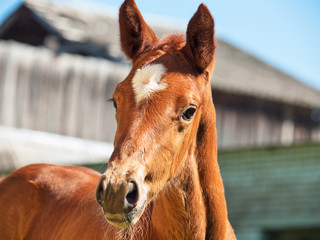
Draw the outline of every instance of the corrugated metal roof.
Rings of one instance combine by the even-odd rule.
[[[213,88],[226,92],[236,94],[246,95],[309,108],[320,108],[320,91],[313,88],[276,69],[245,52],[239,49],[234,47],[221,39],[217,39],[216,60],[216,69],[213,76],[212,82]],[[54,3],[45,1],[33,0],[29,0],[24,4],[35,13],[40,18],[61,33],[63,37],[69,40],[80,42],[91,42],[107,49],[111,56],[124,58],[119,41],[119,35],[118,22],[115,17],[103,15],[100,13],[85,11]],[[157,26],[151,26],[159,37],[167,33],[181,33],[182,29]]]

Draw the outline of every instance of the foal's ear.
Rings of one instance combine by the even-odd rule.
[[[147,50],[151,48],[158,40],[158,39],[150,27],[146,23],[136,5],[134,0],[125,0],[120,9],[119,17],[120,29],[120,33],[121,43],[122,49],[127,56],[133,61],[142,53]]]
[[[207,7],[202,3],[190,21],[188,25],[186,36],[186,45],[184,50],[186,54],[194,63],[197,67],[200,72],[208,71],[210,75],[213,69],[214,65],[214,51],[215,47],[214,36],[214,20]]]

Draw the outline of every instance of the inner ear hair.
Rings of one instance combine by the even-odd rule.
[[[196,12],[190,21],[188,25],[186,36],[186,45],[184,50],[186,54],[193,62],[196,66],[200,72],[202,72],[209,67],[214,63],[214,52],[215,48],[214,35],[214,20],[212,16],[207,7],[203,4],[201,4]]]
[[[119,15],[120,31],[120,35],[122,50],[126,54],[128,58],[134,61],[137,57],[154,46],[158,41],[158,39],[150,27],[146,23],[143,18],[134,0],[126,0],[122,5],[120,9]]]

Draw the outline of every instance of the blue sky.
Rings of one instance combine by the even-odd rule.
[[[208,6],[215,19],[217,36],[250,53],[277,68],[320,90],[320,1],[316,0],[241,0],[182,0],[164,0],[160,1],[142,0],[135,0],[138,6],[144,15],[146,21],[154,21],[156,15],[161,15],[169,18],[166,22],[170,24],[177,24],[181,27],[187,25],[188,21],[196,10],[199,4],[203,2]],[[73,4],[78,7],[85,7],[116,14],[123,0],[51,0]],[[22,0],[0,0],[0,23]]]

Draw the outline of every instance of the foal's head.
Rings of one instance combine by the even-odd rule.
[[[122,49],[132,61],[132,69],[127,78],[116,87],[113,97],[113,102],[116,113],[117,129],[114,141],[114,151],[109,161],[108,168],[99,181],[96,192],[96,197],[103,210],[108,221],[115,226],[124,228],[136,223],[146,207],[157,195],[172,180],[182,171],[185,159],[195,151],[198,128],[202,113],[206,111],[205,104],[211,96],[207,91],[214,64],[214,24],[212,16],[206,6],[200,5],[197,11],[189,23],[185,42],[182,36],[171,35],[159,41],[151,29],[144,21],[133,0],[126,0],[120,10],[120,29]]]

